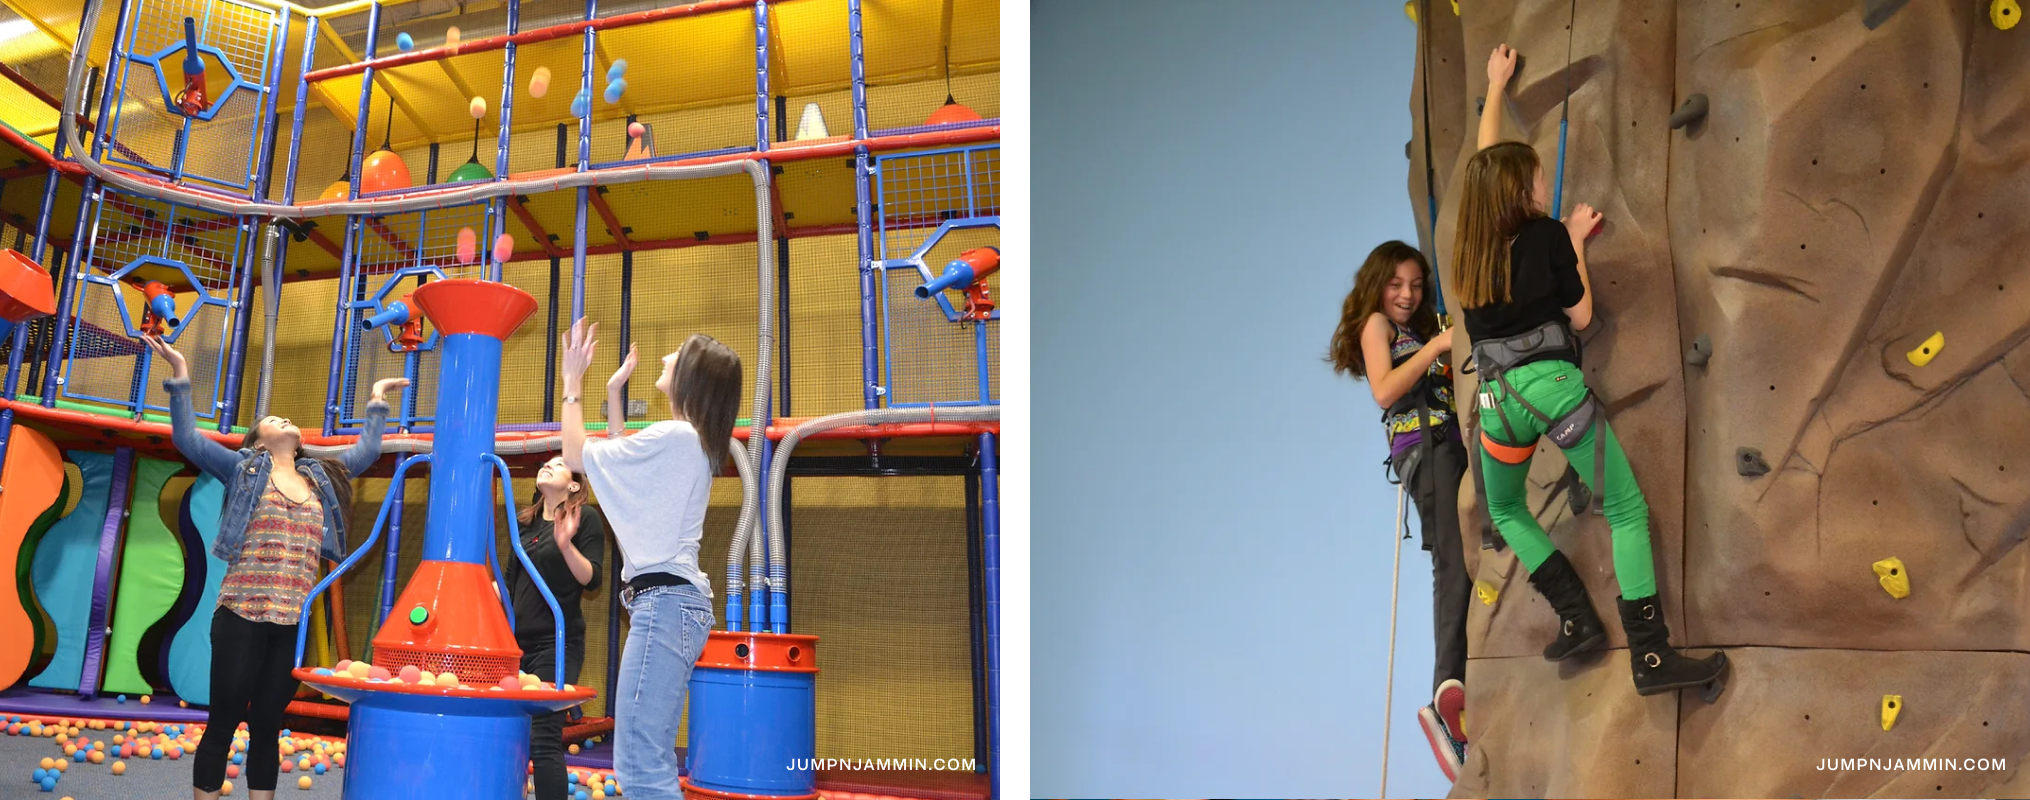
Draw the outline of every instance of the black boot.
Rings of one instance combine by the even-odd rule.
[[[1728,663],[1725,653],[1717,652],[1703,659],[1693,659],[1679,654],[1669,643],[1669,629],[1656,596],[1634,600],[1617,598],[1619,613],[1630,647],[1633,678],[1638,694],[1646,696],[1696,686],[1706,687],[1702,694],[1708,702],[1715,701],[1723,689]]]
[[[1605,640],[1604,626],[1591,604],[1585,585],[1563,553],[1555,550],[1550,557],[1529,576],[1530,582],[1550,604],[1559,617],[1561,623],[1558,637],[1543,650],[1546,661],[1558,662],[1600,646]]]

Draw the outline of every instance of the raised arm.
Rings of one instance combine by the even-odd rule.
[[[1479,123],[1477,149],[1484,149],[1498,143],[1500,134],[1500,121],[1503,113],[1506,87],[1515,69],[1518,53],[1504,43],[1494,49],[1489,58],[1487,69],[1489,83]]]
[[[1451,329],[1444,330],[1427,343],[1403,365],[1392,367],[1389,349],[1390,327],[1386,319],[1377,314],[1370,317],[1362,332],[1361,343],[1367,378],[1376,402],[1382,409],[1388,409],[1410,391],[1438,357],[1451,349]]]
[[[564,398],[560,424],[562,456],[569,470],[583,473],[583,450],[586,436],[582,398],[582,379],[596,352],[596,323],[588,324],[581,318],[568,331],[562,344],[563,358],[562,378]]]
[[[607,436],[612,437],[625,436],[626,426],[625,398],[624,394],[627,383],[635,369],[638,362],[637,347],[631,343],[629,350],[621,365],[609,379],[607,383],[607,401],[605,405],[605,412],[607,424]]]
[[[389,391],[398,391],[410,385],[408,378],[389,378],[377,381],[373,386],[361,432],[356,443],[341,453],[338,457],[352,475],[359,475],[369,469],[380,454],[380,445],[390,408],[386,396]]]
[[[143,335],[143,339],[155,356],[171,367],[171,374],[162,384],[170,399],[169,405],[172,427],[172,442],[185,457],[202,471],[221,481],[229,481],[240,460],[239,454],[197,431],[191,395],[192,387],[186,359],[166,341],[155,335]]]

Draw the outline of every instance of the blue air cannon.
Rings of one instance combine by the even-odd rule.
[[[965,251],[956,259],[948,263],[943,272],[937,278],[915,289],[915,297],[929,299],[946,290],[965,286],[967,301],[961,319],[975,321],[987,319],[995,306],[987,288],[986,279],[999,269],[999,252],[997,247],[987,246]]]

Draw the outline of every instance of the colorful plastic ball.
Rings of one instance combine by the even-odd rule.
[[[31,778],[31,782],[39,783],[47,774],[51,769],[46,767],[33,770]]]
[[[400,679],[406,683],[413,683],[418,681],[420,677],[421,671],[416,665],[406,665],[401,668],[399,674]]]
[[[361,168],[361,193],[374,193],[407,189],[413,185],[409,169],[401,156],[391,150],[377,150],[365,158]]]
[[[447,28],[444,38],[445,47],[455,52],[460,41],[460,29],[455,26]]]
[[[617,104],[626,89],[627,83],[625,79],[619,79],[610,82],[604,91],[604,99],[607,104]]]
[[[229,764],[226,768],[225,773],[227,777],[239,777],[241,769],[237,764]]]
[[[581,118],[589,115],[590,103],[590,97],[587,91],[581,90],[574,98],[571,105],[570,110],[572,116]]]
[[[551,76],[550,70],[546,67],[539,66],[534,70],[529,82],[529,92],[532,97],[540,98],[545,96],[550,86]]]
[[[628,136],[632,139],[638,139],[645,135],[646,131],[645,125],[639,122],[631,122],[627,128]]]
[[[412,36],[406,32],[399,32],[396,38],[396,44],[400,52],[408,52],[414,48],[414,41]]]
[[[88,759],[89,763],[96,764],[104,763],[105,753],[99,750],[93,750],[88,755]]]
[[[222,782],[221,791],[221,795],[230,796],[233,792],[233,783],[229,780]]]
[[[626,73],[628,65],[626,59],[619,59],[612,64],[607,72],[606,76],[609,82],[622,79]]]
[[[326,668],[318,668],[313,671],[315,675],[328,677],[333,674],[331,670]]]
[[[297,780],[297,785],[300,790],[308,790],[312,788],[312,778],[308,776],[302,776]]]
[[[574,800],[589,800],[589,793],[582,789],[575,791],[573,795]]]
[[[481,119],[486,115],[487,109],[487,105],[486,101],[483,97],[475,96],[469,101],[468,110],[469,115],[476,120]]]
[[[368,676],[370,680],[385,681],[393,675],[385,668],[377,665],[370,668]]]
[[[349,670],[354,677],[359,678],[366,678],[370,677],[373,666],[365,662],[357,661],[350,665]]]
[[[318,763],[313,766],[314,773],[318,775],[324,775],[328,770],[326,763]]]
[[[567,749],[569,754],[576,755],[580,753],[580,746],[576,743],[569,745]],[[575,773],[572,777],[572,782],[576,783]]]
[[[245,756],[244,751],[239,751],[234,753],[231,759],[231,763],[236,765],[244,763]]]
[[[140,699],[142,704],[151,704],[152,700],[152,695],[143,695]]]
[[[297,770],[306,771],[311,770],[311,760],[307,757],[299,759],[296,763]]]
[[[505,676],[499,682],[498,688],[509,691],[520,690],[520,683],[514,676]]]
[[[123,761],[115,761],[110,768],[111,773],[116,776],[124,774],[126,767],[126,763]]]
[[[165,753],[164,749],[160,747],[155,747],[150,749],[149,753],[149,757],[154,760],[159,760],[164,757]]]
[[[184,752],[183,748],[179,746],[169,748],[168,756],[170,759],[175,760],[180,759]]]
[[[46,792],[53,792],[57,779],[52,776],[45,776],[40,782],[41,791]]]
[[[350,659],[341,659],[331,668],[333,672],[348,672],[350,665],[354,662]]]
[[[54,766],[54,772],[60,774],[66,772],[69,762],[61,760],[57,760]]]
[[[280,771],[286,773],[294,770],[294,764],[285,759],[280,762],[279,767]]]
[[[179,700],[179,708],[188,708],[188,704],[187,701]]]
[[[125,694],[121,694],[116,697],[116,703],[124,704],[128,700]]]
[[[460,681],[456,673],[447,671],[437,675],[437,682],[439,686],[455,687],[460,685]],[[464,247],[463,241],[461,241],[461,248]],[[461,249],[461,253],[465,252]]]
[[[493,261],[504,263],[511,259],[514,251],[514,239],[511,234],[503,233],[495,239],[492,250]]]

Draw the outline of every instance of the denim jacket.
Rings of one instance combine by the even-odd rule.
[[[271,458],[264,449],[233,450],[198,432],[191,397],[192,384],[189,379],[168,378],[162,384],[169,395],[174,445],[191,463],[223,484],[225,492],[221,508],[220,529],[211,554],[231,565],[237,561],[244,543],[246,529],[268,484]],[[346,529],[350,509],[339,509],[334,489],[323,470],[313,459],[299,458],[295,469],[312,485],[325,511],[325,528],[319,552],[323,558],[336,561],[345,557]],[[358,442],[337,457],[354,476],[368,469],[379,456],[381,436],[390,407],[383,401],[370,402]]]

